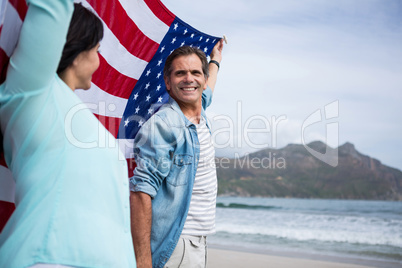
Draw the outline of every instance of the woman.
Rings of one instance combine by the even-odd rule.
[[[0,236],[0,267],[38,267],[43,264],[50,264],[77,267],[135,267],[135,262],[130,230],[129,213],[129,197],[127,165],[116,144],[101,147],[99,136],[106,135],[105,140],[114,141],[112,137],[72,91],[78,88],[89,89],[92,75],[100,63],[97,52],[103,33],[102,24],[97,17],[80,5],[76,5],[73,16],[73,0],[30,0],[28,11],[21,30],[18,46],[11,58],[6,80],[0,87],[0,114],[1,128],[4,138],[4,151],[7,164],[11,170],[16,183],[16,209]]]

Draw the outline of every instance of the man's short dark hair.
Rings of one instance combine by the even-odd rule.
[[[175,59],[181,56],[187,56],[195,54],[197,56],[198,56],[201,61],[202,65],[202,70],[204,74],[205,78],[208,78],[209,74],[208,62],[205,53],[199,49],[194,47],[186,46],[182,46],[173,51],[167,58],[165,64],[163,72],[164,72],[164,77],[165,79],[170,77],[172,70],[172,64],[174,60]]]

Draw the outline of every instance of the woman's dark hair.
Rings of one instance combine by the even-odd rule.
[[[74,10],[70,24],[67,36],[67,40],[64,47],[61,59],[58,66],[57,73],[59,74],[65,70],[74,60],[81,52],[89,50],[95,47],[100,41],[103,37],[103,26],[101,21],[93,12],[86,8],[80,3],[79,4],[75,3],[74,6]]]

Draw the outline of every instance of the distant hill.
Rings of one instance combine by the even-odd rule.
[[[319,160],[310,154],[302,144],[291,144],[281,149],[265,149],[241,158],[233,159],[217,158],[217,172],[219,185],[218,190],[219,195],[279,197],[312,198],[357,199],[388,200],[402,200],[402,171],[381,164],[381,162],[368,156],[359,153],[351,143],[346,143],[337,148],[338,165],[333,167]],[[317,152],[326,153],[326,144],[317,141],[306,145]],[[337,150],[329,147],[329,150]]]

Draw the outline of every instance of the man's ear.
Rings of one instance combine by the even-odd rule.
[[[168,77],[164,77],[165,84],[166,86],[166,90],[169,91],[170,91],[170,79]]]
[[[206,90],[208,85],[208,77],[207,77],[204,85],[203,90]]]

